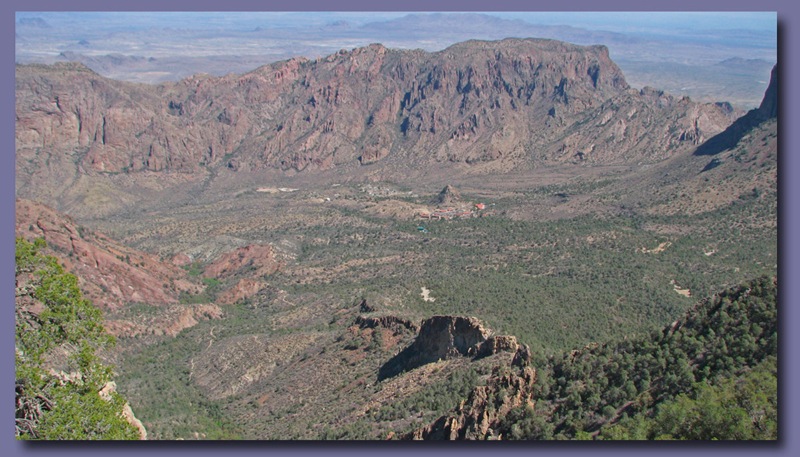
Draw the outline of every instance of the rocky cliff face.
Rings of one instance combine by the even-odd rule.
[[[414,342],[383,365],[379,371],[378,379],[385,379],[429,363],[463,356],[478,357],[485,357],[501,351],[512,352],[518,350],[519,346],[514,336],[493,336],[491,330],[485,328],[479,320],[473,317],[451,316],[434,316],[423,321]]]
[[[776,118],[778,115],[778,68],[776,64],[771,71],[770,82],[764,96],[763,100],[758,109],[762,118],[765,119]]]
[[[776,64],[772,69],[770,82],[759,107],[750,111],[743,116],[739,118],[724,130],[698,147],[694,153],[696,155],[715,155],[721,152],[732,148],[738,144],[751,130],[763,123],[772,119],[776,119],[778,115],[778,68]]]
[[[140,440],[147,440],[147,432],[142,422],[135,415],[129,403],[126,402],[123,408],[122,414],[126,421],[135,427],[138,431]],[[105,401],[110,401],[112,395],[117,389],[116,383],[114,381],[110,381],[100,390],[99,394]]]
[[[512,409],[527,406],[533,407],[534,403],[532,399],[533,389],[536,378],[536,370],[528,364],[526,356],[528,350],[526,346],[518,350],[511,367],[505,366],[496,367],[484,386],[477,386],[452,414],[442,416],[429,425],[397,438],[405,440],[474,440],[503,439],[497,430],[502,421]]]
[[[506,168],[543,161],[601,163],[658,160],[682,148],[694,146],[729,125],[732,113],[717,105],[701,105],[652,90],[632,91],[603,46],[582,47],[549,40],[511,39],[495,42],[468,41],[435,53],[391,50],[377,44],[315,60],[294,59],[262,67],[246,74],[221,77],[195,76],[173,84],[146,86],[107,80],[78,64],[16,67],[16,136],[19,176],[45,172],[64,180],[70,175],[63,167],[78,173],[173,172],[192,173],[207,167],[225,167],[232,170],[279,169],[294,172],[374,164],[397,165],[419,170],[435,163],[500,163]]]

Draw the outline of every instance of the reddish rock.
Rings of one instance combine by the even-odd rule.
[[[181,267],[189,265],[192,263],[192,259],[186,254],[182,253],[178,253],[173,256],[170,260],[171,263],[176,266]]]
[[[16,235],[31,240],[42,236],[48,244],[48,253],[57,256],[67,270],[78,277],[80,286],[86,297],[102,308],[118,308],[127,303],[137,302],[159,305],[177,303],[179,292],[198,293],[202,287],[187,280],[185,271],[173,265],[162,262],[156,257],[121,245],[100,234],[81,228],[71,219],[39,203],[18,199],[16,203]]]
[[[478,346],[476,355],[479,357],[484,357],[499,353],[500,352],[517,352],[519,345],[515,336],[505,335],[500,335],[496,336],[491,336]]]
[[[207,266],[203,273],[205,277],[214,278],[224,278],[229,277],[235,274],[243,274],[247,269],[247,275],[251,277],[259,277],[269,275],[277,271],[280,265],[276,259],[272,247],[268,245],[249,245],[224,254]]]
[[[174,83],[150,86],[114,81],[101,77],[79,64],[16,66],[16,139],[19,176],[45,173],[59,180],[74,179],[74,173],[163,171],[194,173],[217,164],[233,170],[280,169],[290,171],[315,171],[346,165],[381,163],[391,156],[422,170],[436,162],[480,163],[501,161],[508,167],[535,161],[609,163],[661,159],[680,150],[687,150],[731,124],[733,114],[714,104],[699,104],[652,90],[631,90],[604,46],[578,46],[550,40],[512,39],[494,42],[469,41],[435,53],[387,49],[376,44],[316,60],[296,59],[267,65],[245,74],[220,77],[196,76]],[[28,160],[62,164],[67,170],[23,166]]]
[[[233,286],[217,296],[217,303],[229,305],[237,303],[254,296],[259,292],[265,288],[267,284],[261,281],[249,279],[242,279]]]

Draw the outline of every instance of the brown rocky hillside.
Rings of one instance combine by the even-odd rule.
[[[108,314],[107,329],[118,336],[131,336],[143,334],[174,335],[183,329],[195,325],[199,320],[222,317],[222,310],[214,304],[183,305],[179,303],[179,294],[198,294],[205,287],[191,280],[183,269],[162,261],[157,257],[120,244],[102,234],[87,229],[77,224],[70,218],[38,203],[20,199],[16,203],[16,235],[30,240],[41,237],[48,243],[47,254],[56,256],[69,272],[78,277],[80,287],[86,297]],[[152,312],[116,318],[132,303],[146,304]]]
[[[548,40],[512,39],[495,42],[468,41],[434,53],[392,50],[376,44],[312,61],[297,59],[267,65],[245,74],[214,77],[199,75],[174,83],[152,86],[118,82],[101,77],[80,64],[18,66],[16,70],[16,129],[18,190],[24,194],[42,193],[37,185],[68,186],[84,174],[153,172],[191,174],[208,169],[250,170],[273,169],[291,172],[337,168],[354,168],[375,163],[419,171],[434,163],[492,164],[506,170],[542,162],[633,163],[663,159],[680,150],[688,150],[727,127],[735,115],[727,105],[699,104],[650,89],[631,90],[604,46],[579,46]]]

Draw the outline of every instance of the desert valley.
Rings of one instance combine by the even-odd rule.
[[[758,106],[746,109],[723,100],[702,102],[653,87],[633,88],[605,45],[578,45],[550,39],[465,40],[435,52],[368,44],[315,58],[293,57],[222,77],[202,74],[156,84],[110,79],[79,62],[16,65],[16,235],[51,256],[76,278],[82,294],[102,311],[102,325],[117,341],[97,352],[113,369],[116,386],[151,439],[317,440],[322,439],[777,439],[778,73],[776,65]],[[40,292],[21,286],[37,277],[18,265],[18,328],[41,329]],[[51,349],[42,360],[65,373],[76,370],[68,356],[80,344],[74,342]]]

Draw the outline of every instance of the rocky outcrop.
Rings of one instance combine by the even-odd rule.
[[[499,336],[491,336],[477,346],[476,355],[478,357],[485,357],[502,352],[516,352],[520,347],[515,336],[505,335],[501,335]]]
[[[48,245],[50,253],[56,255],[69,271],[77,276],[83,292],[96,306],[107,309],[117,309],[128,303],[135,302],[162,305],[177,303],[180,292],[199,293],[203,286],[190,282],[185,271],[152,255],[132,249],[115,242],[104,235],[82,228],[70,218],[44,205],[19,198],[16,202],[16,235],[29,239],[43,237]]]
[[[738,119],[723,131],[701,145],[695,150],[694,155],[702,156],[705,155],[715,155],[734,147],[754,128],[760,124],[771,119],[777,118],[778,114],[778,75],[777,64],[772,69],[770,82],[764,96],[759,108],[754,109]]]
[[[778,68],[776,64],[772,70],[769,84],[761,104],[758,109],[760,117],[764,119],[776,118],[778,115],[778,105],[779,101],[778,94]]]
[[[123,408],[122,414],[126,421],[135,427],[139,431],[139,440],[147,440],[147,432],[142,422],[135,416],[130,404],[126,402]],[[105,401],[110,401],[112,393],[116,392],[116,384],[114,381],[110,381],[100,390],[99,394]]]
[[[397,438],[403,440],[474,440],[503,439],[498,430],[501,422],[512,409],[527,406],[534,407],[532,396],[536,375],[535,369],[526,363],[522,366],[517,365],[496,367],[485,385],[474,388],[467,399],[459,405],[453,413],[442,416],[429,425]],[[515,356],[515,360],[522,360],[525,356]],[[527,351],[527,347],[519,350]]]
[[[434,199],[433,203],[440,205],[449,205],[461,201],[461,196],[459,192],[451,185],[446,185]]]
[[[260,277],[269,275],[277,271],[280,265],[276,259],[272,247],[268,245],[248,245],[222,255],[217,259],[205,268],[203,275],[210,278],[225,278],[230,277],[236,274],[246,274],[251,277]]]
[[[416,339],[410,348],[415,352],[415,356],[409,363],[417,366],[427,363],[459,356],[472,355],[476,354],[478,346],[485,341],[490,334],[489,330],[483,327],[482,323],[477,318],[456,316],[435,316],[423,321]]]
[[[422,322],[417,336],[413,343],[384,364],[379,371],[379,380],[395,376],[401,372],[413,369],[428,363],[464,356],[476,357],[485,357],[501,351],[515,351],[519,347],[514,336],[492,336],[490,330],[484,327],[480,321],[473,317],[449,316],[434,316]]]

